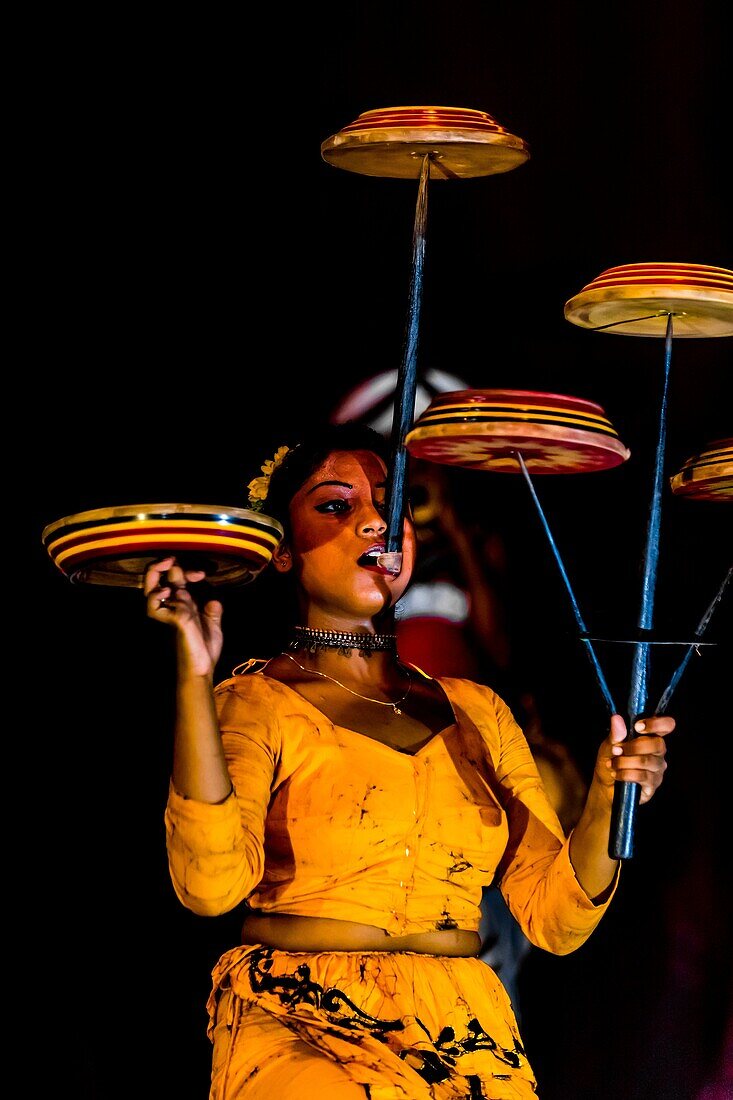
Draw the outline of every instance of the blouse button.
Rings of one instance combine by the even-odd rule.
[[[405,855],[408,856],[409,856],[410,852],[410,849],[408,845],[405,849]]]

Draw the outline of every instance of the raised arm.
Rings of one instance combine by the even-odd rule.
[[[172,782],[178,793],[188,799],[214,804],[224,801],[233,789],[225,759],[213,695],[214,672],[222,649],[222,604],[212,599],[200,610],[187,587],[204,578],[204,572],[184,570],[173,556],[150,565],[145,577],[144,588],[147,599],[147,615],[176,629],[177,677]]]

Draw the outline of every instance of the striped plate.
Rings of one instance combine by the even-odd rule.
[[[607,269],[564,304],[564,315],[567,320],[581,327],[637,336],[666,336],[668,315],[673,314],[672,329],[673,337],[709,337],[733,335],[733,271],[721,267],[693,264],[660,262],[631,264]]]
[[[430,154],[430,180],[468,178],[509,171],[530,158],[527,143],[501,126],[487,112],[465,108],[433,106],[400,106],[366,111],[321,144],[322,158],[335,166],[366,175],[399,178],[419,178],[425,154]]]
[[[269,562],[283,535],[283,528],[275,519],[251,510],[227,506],[178,503],[127,505],[81,512],[60,519],[43,528],[42,541],[52,561],[70,581],[142,588],[146,569],[154,561],[173,552],[190,569],[203,569],[210,585],[243,584],[254,579]]]
[[[670,478],[671,489],[674,494],[692,499],[712,501],[733,500],[733,437],[712,442],[699,454],[687,459],[677,474]]]
[[[617,466],[629,458],[630,452],[621,442],[601,406],[587,400],[560,394],[515,390],[484,389],[459,391],[438,395],[406,436],[405,444],[409,452],[417,458],[474,469],[513,473],[522,473],[516,455],[520,451],[529,472],[537,474],[557,474],[591,472]]]

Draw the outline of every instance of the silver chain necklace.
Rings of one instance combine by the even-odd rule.
[[[338,686],[355,696],[363,700],[380,705],[391,707],[395,715],[402,715],[401,706],[407,698],[410,692],[412,685],[412,678],[408,668],[403,668],[409,680],[407,691],[401,698],[394,702],[378,700],[361,694],[355,691],[334,678],[322,672],[304,667],[290,654],[283,650],[283,655],[293,662],[302,671],[307,674],[315,675],[329,680]]]

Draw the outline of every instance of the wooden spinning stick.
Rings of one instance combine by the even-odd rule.
[[[323,158],[337,167],[369,175],[396,178],[420,178],[413,233],[411,275],[408,312],[401,365],[398,373],[391,441],[391,458],[387,491],[388,523],[386,550],[378,559],[381,566],[396,574],[401,570],[403,525],[406,499],[407,455],[405,440],[414,418],[427,211],[428,181],[470,178],[509,171],[529,158],[526,142],[507,131],[485,112],[453,107],[411,106],[378,109],[362,113],[356,120],[328,139],[320,146]]]
[[[628,739],[634,738],[634,724],[645,712],[648,696],[650,646],[643,634],[651,631],[653,624],[654,602],[658,565],[664,459],[666,440],[668,392],[672,350],[672,315],[668,314],[666,329],[663,390],[660,409],[653,482],[644,555],[640,609],[637,623],[640,639],[635,646],[632,659],[631,682],[628,701]],[[614,792],[609,853],[612,858],[627,859],[633,855],[634,822],[641,791],[639,783],[617,780]]]
[[[668,394],[673,336],[694,337],[733,336],[733,271],[704,265],[671,263],[641,263],[607,269],[565,304],[565,318],[581,327],[613,334],[665,336],[664,374],[651,495],[643,560],[643,575],[638,624],[639,637],[634,649],[628,703],[629,737],[633,737],[634,723],[646,710],[655,589],[658,563]],[[609,855],[613,858],[628,859],[633,855],[634,826],[640,791],[638,784],[618,780],[615,787]]]
[[[406,439],[406,447],[418,458],[475,469],[515,474],[520,471],[527,485],[566,589],[583,643],[609,714],[616,713],[616,707],[584,621],[567,572],[532,480],[530,468],[539,475],[585,473],[613,468],[626,461],[629,454],[600,406],[584,399],[554,393],[514,390],[466,390],[438,395],[418,420]]]

